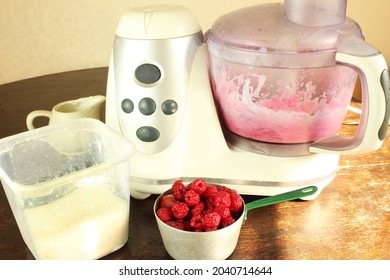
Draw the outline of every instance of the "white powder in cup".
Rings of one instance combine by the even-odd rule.
[[[96,259],[106,255],[120,248],[126,243],[128,236],[129,210],[129,203],[124,199],[117,196],[106,186],[98,187],[94,186],[90,187],[75,188],[74,191],[55,201],[38,207],[26,208],[24,211],[27,227],[20,229],[25,240],[33,254],[38,259]]]

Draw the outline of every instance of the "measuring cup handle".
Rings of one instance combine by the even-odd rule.
[[[244,218],[244,222],[247,218],[247,214],[250,210],[261,207],[266,206],[272,205],[278,203],[292,200],[299,199],[313,195],[318,191],[318,187],[314,186],[310,186],[298,189],[284,193],[282,193],[253,201],[249,203],[245,204]]]
[[[363,39],[348,35],[341,40],[336,57],[337,62],[348,66],[354,68],[359,75],[362,86],[362,112],[360,119],[357,134],[352,138],[348,138],[335,135],[315,142],[310,148],[310,152],[317,153],[335,153],[343,155],[350,154],[355,154],[374,151],[380,148],[386,135],[388,127],[390,112],[390,83],[389,74],[386,62],[384,58],[379,51],[364,41]]]
[[[32,130],[36,128],[34,127],[33,123],[35,118],[40,117],[46,117],[50,119],[52,117],[52,113],[51,111],[43,110],[37,110],[29,113],[26,119],[26,123],[28,130]]]

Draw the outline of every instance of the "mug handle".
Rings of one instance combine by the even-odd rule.
[[[353,138],[342,137],[337,135],[331,136],[315,142],[310,146],[309,151],[313,153],[335,153],[343,155],[363,153],[374,151],[380,148],[387,133],[389,123],[390,111],[390,79],[386,61],[380,52],[360,38],[351,35],[347,35],[341,39],[336,58],[337,62],[348,66],[354,68],[357,72],[361,81],[362,89],[362,111],[357,132]]]
[[[35,128],[33,124],[35,118],[40,117],[46,117],[50,119],[52,115],[52,113],[51,111],[41,110],[37,110],[29,113],[26,119],[26,123],[28,130],[32,130],[35,129]]]

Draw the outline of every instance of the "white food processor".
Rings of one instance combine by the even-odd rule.
[[[340,155],[370,152],[380,148],[387,132],[390,107],[389,78],[386,62],[378,50],[365,42],[358,24],[346,16],[346,0],[285,0],[284,2],[252,6],[231,12],[217,19],[205,35],[191,11],[184,7],[173,5],[156,5],[132,8],[121,17],[117,29],[109,69],[106,102],[106,124],[121,133],[135,145],[136,153],[131,159],[131,196],[142,200],[150,195],[164,193],[177,178],[189,183],[197,178],[236,189],[240,194],[269,196],[311,185],[318,186],[317,196],[336,176]],[[362,114],[356,135],[350,139],[338,135],[354,90],[357,77],[362,81]]]

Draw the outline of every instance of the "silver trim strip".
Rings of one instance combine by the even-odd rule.
[[[213,178],[205,177],[200,178],[203,179],[209,183],[224,185],[226,184],[235,185],[243,185],[259,187],[294,187],[298,185],[312,185],[330,178],[336,176],[337,169],[328,174],[323,176],[306,180],[295,182],[286,182],[264,181],[236,179]],[[200,177],[178,177],[167,179],[151,179],[131,176],[131,182],[146,185],[158,186],[159,185],[169,185],[180,179],[184,182],[190,182]]]

